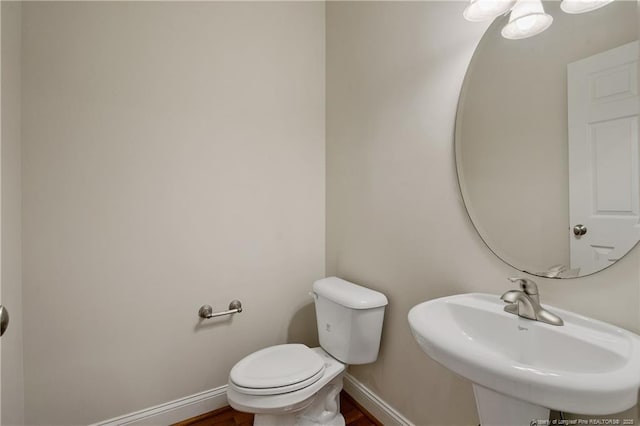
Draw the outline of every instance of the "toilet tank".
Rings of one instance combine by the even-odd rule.
[[[347,364],[364,364],[374,362],[378,357],[385,307],[388,303],[386,296],[381,293],[349,282],[336,277],[328,277],[315,282],[313,287],[320,345],[325,351],[338,360]]]

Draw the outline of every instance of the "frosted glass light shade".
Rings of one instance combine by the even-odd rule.
[[[570,14],[576,14],[589,12],[600,8],[612,2],[614,0],[563,0],[560,6],[563,11]]]
[[[553,17],[545,13],[541,0],[518,0],[511,12],[508,24],[501,31],[502,36],[508,39],[521,39],[530,37],[539,34],[548,28],[552,23]]]
[[[517,0],[471,0],[469,5],[465,9],[463,13],[464,18],[473,22],[478,22],[490,20],[509,11],[513,6]]]

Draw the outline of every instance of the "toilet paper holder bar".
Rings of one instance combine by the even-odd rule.
[[[205,305],[201,306],[198,312],[199,317],[204,319],[208,319],[221,316],[230,315],[242,312],[242,303],[238,300],[234,300],[230,302],[230,303],[227,311],[218,312],[214,313],[211,305]]]

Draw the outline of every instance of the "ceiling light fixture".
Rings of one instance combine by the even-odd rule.
[[[614,0],[563,0],[560,5],[561,9],[565,12],[571,14],[576,14],[589,12],[600,8],[605,6]]]
[[[472,22],[480,22],[493,19],[507,12],[512,8],[516,1],[517,0],[471,0],[469,5],[465,9],[463,13],[464,18]]]
[[[546,30],[553,23],[553,17],[544,11],[542,0],[470,0],[469,4],[465,9],[462,16],[469,21],[476,22],[491,20],[510,11],[509,22],[501,31],[502,36],[508,39],[522,39],[534,36]],[[615,0],[562,0],[560,7],[565,13],[572,14],[586,13],[604,7]]]
[[[553,21],[553,17],[545,12],[541,0],[518,0],[511,12],[508,24],[501,31],[502,36],[508,39],[522,39],[534,36],[549,28]]]

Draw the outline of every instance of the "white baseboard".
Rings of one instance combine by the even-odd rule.
[[[120,426],[167,425],[188,419],[227,406],[228,404],[226,395],[227,385],[219,387],[182,398],[146,409],[94,424],[93,426]]]
[[[416,426],[395,409],[355,378],[351,374],[347,373],[344,378],[344,383],[343,388],[352,398],[385,426]]]
[[[134,426],[167,425],[178,422],[210,412],[228,405],[226,395],[227,385],[216,388],[142,410],[136,412],[93,424],[92,426]],[[368,388],[351,375],[347,373],[344,377],[344,389],[353,399],[370,413],[385,426],[416,426]]]

